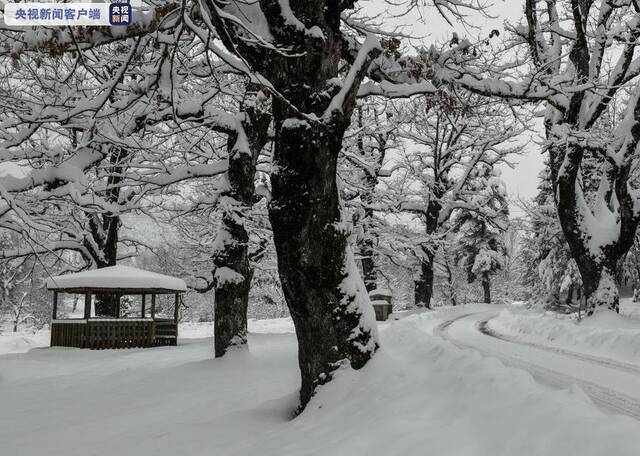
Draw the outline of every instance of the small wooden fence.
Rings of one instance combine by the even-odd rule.
[[[174,320],[146,319],[84,319],[54,320],[51,325],[51,346],[71,347],[97,349],[148,347],[163,345],[177,345],[177,325]]]

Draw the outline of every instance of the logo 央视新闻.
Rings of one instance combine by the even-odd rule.
[[[109,6],[109,21],[112,26],[123,26],[130,25],[132,20],[132,9],[129,3],[111,3]]]

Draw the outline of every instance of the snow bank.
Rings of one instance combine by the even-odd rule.
[[[505,367],[497,359],[487,359],[473,351],[459,349],[425,332],[435,317],[426,313],[426,317],[415,315],[391,324],[388,330],[382,332],[382,347],[370,364],[360,371],[346,370],[338,374],[336,380],[321,389],[302,416],[292,423],[291,427],[305,436],[307,454],[367,455],[408,455],[423,454],[452,455],[563,455],[600,456],[605,454],[636,455],[640,444],[640,423],[623,416],[609,417],[595,407],[580,389],[551,391],[541,386],[525,371]],[[303,445],[288,438],[282,444],[282,454],[302,454]]]
[[[640,365],[640,321],[631,319],[609,312],[601,312],[580,322],[550,313],[520,312],[513,309],[505,309],[495,318],[488,321],[488,328],[500,334],[517,338],[522,340],[551,346],[625,362],[629,362]]]
[[[291,317],[286,318],[264,319],[263,320],[251,319],[248,320],[248,332],[258,334],[282,334],[295,333],[295,329]],[[214,331],[214,322],[184,322],[179,325],[179,339],[191,339],[208,338],[213,337]]]
[[[633,303],[631,296],[626,298],[620,298],[620,314],[626,317],[636,320],[640,320],[640,303]]]
[[[33,348],[40,347],[49,347],[50,335],[49,330],[41,330],[36,332],[6,332],[0,333],[0,355],[11,353],[23,353],[27,352]]]

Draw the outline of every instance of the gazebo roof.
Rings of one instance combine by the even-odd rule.
[[[46,284],[49,290],[72,292],[87,292],[92,291],[103,292],[144,293],[166,293],[183,292],[187,290],[186,283],[182,279],[131,267],[120,265],[48,278]]]

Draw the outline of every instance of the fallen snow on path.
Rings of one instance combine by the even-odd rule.
[[[298,375],[295,334],[250,334],[250,352],[235,352],[223,359],[212,360],[211,339],[184,340],[180,346],[146,349],[92,351],[73,349],[36,349],[27,353],[0,356],[0,455],[38,456],[42,454],[147,456],[178,455],[400,455],[429,454],[470,456],[497,455],[636,455],[640,442],[640,423],[629,418],[604,416],[579,389],[552,391],[536,383],[525,371],[504,367],[498,360],[484,358],[473,350],[461,350],[429,333],[434,324],[469,309],[461,308],[410,316],[381,329],[382,347],[371,363],[360,371],[340,370],[335,380],[321,389],[301,416],[290,420],[297,399]],[[285,320],[259,324],[283,332]]]
[[[572,350],[577,352],[640,365],[640,320],[616,314],[612,312],[602,312],[578,322],[552,313],[543,313],[509,308],[502,311],[496,318],[492,318],[488,323],[488,328],[499,334],[525,341],[537,343],[553,347]],[[638,313],[631,303],[627,303],[626,312],[634,315]]]

